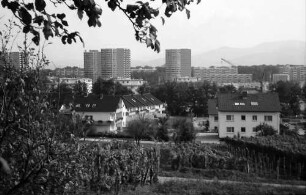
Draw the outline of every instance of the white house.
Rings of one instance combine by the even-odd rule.
[[[164,115],[165,109],[165,104],[152,95],[150,94],[144,94],[142,95],[135,95],[113,96],[102,96],[90,95],[86,97],[80,97],[76,98],[75,103],[75,110],[76,114],[80,115],[82,118],[95,126],[95,132],[113,132],[122,131],[127,126],[128,122],[140,116],[138,114],[144,114],[149,117],[159,117]]]
[[[88,121],[94,125],[97,132],[114,132],[120,129],[126,125],[126,109],[124,104],[121,98],[116,96],[99,96],[91,95],[86,97],[80,97],[75,100],[75,112],[81,116],[84,120]]]
[[[218,94],[217,99],[215,100],[211,100],[208,102],[210,127],[211,130],[217,128],[218,128],[219,138],[228,137],[232,137],[236,136],[247,137],[255,136],[256,134],[254,128],[259,125],[264,123],[271,126],[279,133],[280,119],[280,113],[281,109],[278,94],[274,93],[263,93],[251,94],[244,93],[240,94]]]

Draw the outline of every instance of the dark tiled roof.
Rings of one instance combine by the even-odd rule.
[[[134,97],[131,95],[125,95],[123,96],[122,97],[122,98],[127,108],[136,107],[143,107],[144,105]]]
[[[99,96],[91,95],[87,97],[82,97],[76,98],[75,103],[75,111],[88,112],[115,112],[117,108],[119,103],[120,97],[116,96],[108,96],[104,95],[101,99]]]
[[[133,95],[134,98],[143,104],[143,105],[148,106],[154,105],[152,102],[147,99],[142,95]]]
[[[148,93],[147,94],[143,94],[142,96],[151,102],[155,105],[159,105],[164,103],[162,102],[154,96],[152,94]]]
[[[218,97],[217,103],[218,109],[219,111],[238,112],[280,112],[281,110],[278,94],[276,93],[260,93],[256,94],[248,94],[244,97],[240,94],[219,94]]]
[[[208,114],[211,115],[217,115],[218,113],[216,106],[217,108],[217,99],[209,99],[208,102]]]
[[[126,95],[122,96],[122,98],[126,107],[128,108],[137,107],[141,107],[148,106],[164,104],[162,102],[151,94],[147,93],[149,94],[137,95]]]

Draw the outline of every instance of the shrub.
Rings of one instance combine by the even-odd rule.
[[[184,142],[189,142],[194,140],[195,138],[195,133],[194,129],[193,124],[192,122],[188,121],[185,119],[179,119],[175,121],[174,120],[173,126],[176,130],[173,135],[173,139],[175,143]]]

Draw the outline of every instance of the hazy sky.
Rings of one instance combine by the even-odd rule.
[[[83,50],[88,49],[115,48],[119,47],[130,48],[132,59],[144,61],[164,57],[164,50],[170,48],[192,48],[192,54],[194,54],[225,46],[234,47],[251,47],[264,42],[268,42],[286,40],[298,40],[305,41],[305,8],[306,10],[305,0],[204,0],[198,5],[189,6],[191,13],[191,18],[188,20],[185,12],[177,12],[171,18],[167,18],[164,27],[159,17],[152,23],[158,28],[158,39],[160,40],[162,52],[158,54],[135,40],[133,27],[123,13],[118,10],[112,12],[106,5],[104,0],[96,0],[96,2],[102,6],[103,11],[101,20],[102,24],[102,28],[88,28],[85,16],[81,22],[77,16],[77,12],[68,12],[67,9],[58,8],[52,9],[59,13],[64,10],[67,16],[71,31],[79,31],[85,42],[85,49],[81,43],[70,45],[62,45],[59,39],[51,39],[52,44],[47,47],[45,51],[49,59],[55,63],[58,67],[69,65],[83,66]],[[0,17],[3,13],[8,15],[0,5]]]

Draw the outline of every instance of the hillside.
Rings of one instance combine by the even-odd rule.
[[[230,61],[235,64],[240,65],[258,65],[265,64],[269,65],[286,64],[302,65],[305,64],[305,42],[301,41],[279,41],[277,42],[271,42],[263,43],[253,47],[247,48],[240,48],[224,47],[217,49],[208,51],[198,54],[192,56],[192,66],[200,66],[205,67],[213,65],[221,65],[220,59],[224,58]],[[164,58],[157,59],[148,61],[135,61],[137,65],[162,66],[165,62]],[[131,65],[135,66],[133,60]]]

